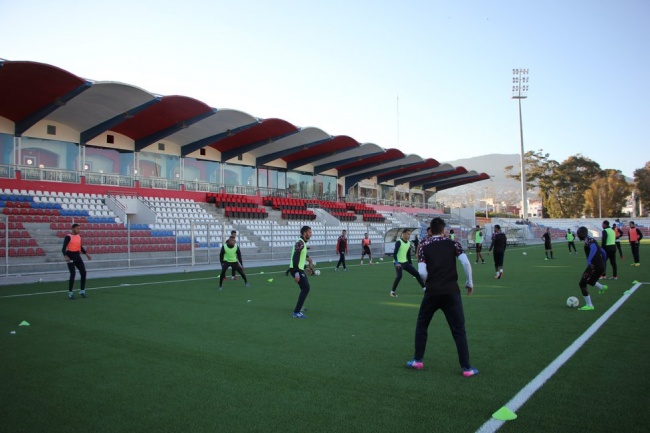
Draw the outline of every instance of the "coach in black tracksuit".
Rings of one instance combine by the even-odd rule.
[[[434,314],[438,310],[442,310],[445,316],[457,348],[458,358],[464,376],[469,377],[479,373],[470,365],[469,352],[465,327],[465,319],[458,280],[456,265],[457,258],[462,264],[466,275],[465,287],[469,296],[473,291],[472,272],[471,265],[460,244],[456,241],[444,237],[445,222],[440,218],[434,218],[431,223],[432,237],[421,249],[422,259],[419,264],[419,273],[426,282],[426,290],[419,310],[416,327],[415,338],[414,368],[421,368],[427,342],[428,328]]]
[[[496,274],[494,278],[498,279],[502,278],[503,274],[503,267],[505,252],[507,244],[507,238],[505,234],[501,230],[500,225],[494,225],[494,232],[492,236],[492,242],[490,247],[489,252],[493,252],[494,261]]]

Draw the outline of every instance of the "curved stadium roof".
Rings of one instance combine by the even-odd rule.
[[[181,95],[161,96],[128,84],[113,82],[93,82],[54,66],[36,62],[0,60],[0,115],[14,122],[14,134],[19,137],[40,120],[57,121],[79,132],[79,143],[86,143],[109,130],[134,139],[136,152],[163,139],[178,144],[181,150],[181,157],[200,149],[210,147],[219,151],[222,163],[244,154],[253,155],[258,166],[282,159],[289,170],[293,170],[311,164],[316,174],[335,169],[340,177],[345,177],[347,190],[362,179],[377,176],[379,182],[394,181],[396,185],[409,183],[411,187],[420,186],[424,189],[434,188],[438,191],[487,179],[487,174],[439,163],[433,158],[424,159],[417,155],[406,155],[397,149],[384,149],[373,143],[360,143],[348,136],[332,136],[317,127],[300,128],[283,119],[261,119],[237,110],[213,108],[201,101]]]

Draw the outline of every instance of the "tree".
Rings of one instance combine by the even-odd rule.
[[[641,203],[647,205],[650,201],[650,161],[645,163],[645,167],[638,169],[634,171],[634,180],[635,180],[637,196]]]
[[[547,189],[548,199],[548,213],[551,218],[576,218],[582,216],[584,208],[584,195],[594,181],[600,177],[602,171],[598,163],[579,154],[568,158],[556,168],[546,181],[545,185]]]
[[[537,189],[542,202],[542,217],[549,217],[547,210],[547,206],[549,199],[548,191],[550,185],[549,183],[550,177],[558,165],[557,161],[550,159],[548,153],[544,154],[542,149],[535,151],[529,151],[524,154],[524,162],[526,173],[526,191]],[[513,174],[514,166],[505,166],[506,177],[515,179],[521,182],[521,172]]]
[[[595,162],[579,154],[570,157],[560,164],[549,158],[549,154],[544,154],[542,150],[534,152],[527,152],[524,159],[526,168],[527,185],[528,189],[536,188],[542,201],[543,211],[543,217],[560,218],[576,218],[582,216],[584,208],[584,194],[601,174],[600,166]],[[520,173],[512,174],[513,166],[509,166],[505,168],[508,177],[520,180]]]
[[[626,203],[632,187],[627,182],[624,175],[619,170],[607,169],[602,171],[602,176],[594,181],[591,186],[585,193],[585,203],[584,214],[588,217],[617,217],[624,216],[622,210]]]

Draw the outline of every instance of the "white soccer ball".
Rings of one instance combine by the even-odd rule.
[[[382,261],[384,260],[382,256],[379,260]]]
[[[43,278],[39,278],[38,281],[38,283],[43,283],[44,279],[43,281]]]
[[[321,271],[319,270],[315,270],[314,273],[314,275],[319,276],[321,273]]]
[[[521,254],[526,255],[527,255],[527,252],[524,252]]]
[[[318,264],[316,263],[318,262],[314,261],[312,262],[313,266],[316,266]]]
[[[577,297],[573,296],[572,296],[568,298],[566,302],[567,306],[571,308],[574,308],[579,306],[579,300]]]

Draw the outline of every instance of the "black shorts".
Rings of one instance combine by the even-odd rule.
[[[370,247],[366,245],[367,246],[363,246],[362,254],[366,254],[370,255],[371,254]]]
[[[552,244],[550,243],[545,243],[545,249],[547,250],[551,250],[552,248]]]
[[[478,253],[482,251],[482,244],[476,244],[476,252]]]
[[[597,283],[599,279],[605,270],[604,267],[591,265],[587,267],[583,273],[580,283],[580,286],[583,287],[587,285],[587,284],[593,286]]]

